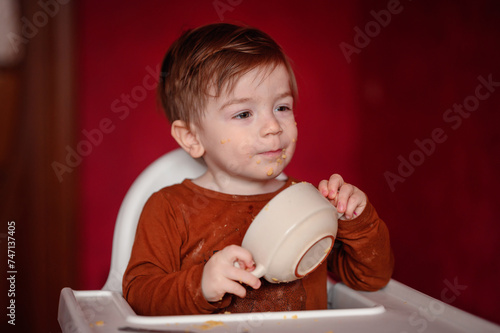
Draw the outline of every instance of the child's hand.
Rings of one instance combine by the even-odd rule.
[[[217,252],[209,259],[204,268],[202,278],[202,291],[206,300],[210,302],[215,302],[221,300],[225,293],[230,293],[238,296],[242,298],[246,296],[246,290],[240,283],[245,283],[257,290],[261,285],[261,281],[249,272],[255,269],[255,264],[249,251],[239,246],[231,245]],[[239,268],[234,266],[234,262],[238,262]]]
[[[350,184],[345,183],[341,176],[337,174],[333,174],[328,180],[323,180],[319,183],[318,190],[328,199],[329,199],[336,208],[339,213],[344,213],[345,218],[350,219],[360,215],[367,203],[367,197],[360,189]]]

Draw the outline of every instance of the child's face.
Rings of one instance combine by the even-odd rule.
[[[296,146],[297,128],[294,117],[293,108],[294,102],[289,82],[289,75],[284,65],[279,65],[271,73],[264,68],[256,68],[241,77],[235,85],[233,91],[223,93],[217,98],[211,97],[206,104],[207,108],[198,129],[199,139],[205,150],[204,159],[210,172],[215,178],[225,177],[229,180],[236,178],[241,180],[258,181],[270,180],[279,175],[292,158]]]

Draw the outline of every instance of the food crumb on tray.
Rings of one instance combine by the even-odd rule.
[[[221,321],[207,320],[209,321],[207,321],[201,325],[193,325],[193,327],[203,330],[209,330],[216,327],[221,326],[225,326],[225,324]]]

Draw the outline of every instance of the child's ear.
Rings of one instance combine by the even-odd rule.
[[[172,123],[171,130],[171,134],[173,137],[184,150],[189,153],[191,157],[196,158],[202,157],[205,151],[203,146],[198,137],[195,126],[191,126],[187,125],[185,121],[180,120],[176,120]]]

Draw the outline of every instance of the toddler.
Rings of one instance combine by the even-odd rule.
[[[393,260],[387,228],[361,190],[345,182],[340,175],[334,174],[319,183],[318,189],[347,219],[339,221],[336,245],[325,262],[303,279],[287,283],[273,284],[250,274],[255,267],[251,253],[240,246],[246,231],[256,214],[277,194],[299,180],[283,176],[282,172],[292,159],[297,141],[297,128],[293,113],[298,89],[288,58],[274,40],[264,33],[254,28],[218,23],[185,32],[169,49],[164,60],[158,90],[162,105],[171,124],[171,133],[180,146],[194,158],[203,158],[208,170],[197,179],[186,179],[182,183],[167,187],[153,194],[145,205],[141,215],[129,264],[123,279],[123,294],[136,313],[142,315],[166,315],[266,311],[287,311],[325,309],[327,305],[327,269],[338,279],[352,288],[371,291],[386,286],[392,274]]]

